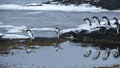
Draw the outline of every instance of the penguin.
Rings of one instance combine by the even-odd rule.
[[[91,58],[95,60],[100,56],[100,51],[97,51],[95,55],[93,55],[95,56]]]
[[[84,18],[86,19],[82,20],[87,22],[89,26],[92,26],[91,22],[89,18]]]
[[[106,26],[111,26],[109,19],[105,16],[101,17],[104,19]]]
[[[33,36],[33,35],[30,29],[29,29],[25,31],[29,32],[28,33],[28,35],[31,41],[35,39]]]
[[[117,51],[113,51],[112,54],[113,52],[113,57],[116,58],[118,58],[120,55],[120,48],[118,47],[117,46]]]
[[[84,55],[84,57],[89,57],[91,53],[91,50],[88,50]]]
[[[100,21],[97,16],[93,16],[92,18],[94,19],[97,24],[97,25],[101,25],[100,22]]]
[[[56,33],[57,39],[59,39],[60,33],[60,31],[58,27],[57,26],[54,32]]]
[[[116,35],[119,35],[120,29],[120,25],[117,18],[115,17],[112,19],[116,22],[113,24],[117,26],[117,31]]]
[[[110,53],[110,52],[111,51],[107,50],[104,55],[103,60],[105,60],[109,57]]]

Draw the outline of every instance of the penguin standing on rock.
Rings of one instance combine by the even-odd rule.
[[[97,25],[101,25],[100,22],[100,21],[97,16],[93,16],[92,18],[94,19],[97,24]]]
[[[87,22],[89,26],[92,26],[91,22],[89,18],[84,18],[86,19],[82,20]]]
[[[56,33],[57,39],[59,39],[60,33],[60,31],[58,27],[57,26],[54,32]]]
[[[28,32],[28,35],[31,41],[35,39],[33,36],[33,35],[30,29],[25,30]]]
[[[120,25],[117,18],[115,17],[112,19],[116,22],[113,24],[117,26],[117,31],[116,35],[119,35],[120,29]]]
[[[104,19],[105,23],[107,26],[111,26],[109,19],[105,16],[101,17]]]

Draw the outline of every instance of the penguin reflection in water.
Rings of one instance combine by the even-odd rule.
[[[120,55],[120,47],[117,46],[117,50],[116,51],[112,51],[113,55],[114,58],[118,58]]]
[[[105,60],[109,57],[110,53],[109,49],[108,51],[107,49],[104,55],[103,60]]]
[[[84,57],[89,57],[91,53],[91,50],[88,50],[84,55]]]
[[[61,48],[59,43],[54,43],[54,46],[57,52],[59,49],[64,49],[62,48]]]
[[[25,30],[28,32],[28,35],[31,41],[35,39],[30,29]]]
[[[57,26],[54,32],[56,33],[56,36],[58,40],[60,35],[60,30]]]
[[[94,57],[91,58],[95,60],[100,56],[100,51],[97,51]]]

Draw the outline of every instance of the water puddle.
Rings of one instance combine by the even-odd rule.
[[[19,43],[14,44],[0,45],[0,67],[3,68],[85,68],[102,67],[120,67],[120,60],[119,56],[115,58],[112,52],[118,51],[117,50],[117,45],[114,47],[107,47],[103,48],[101,44],[101,46],[93,45],[95,44],[85,43],[75,43],[68,41],[64,41],[59,43],[54,43],[54,42],[50,44],[42,44],[30,45],[29,42],[27,44]]]

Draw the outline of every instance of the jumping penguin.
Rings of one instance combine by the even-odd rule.
[[[112,19],[116,22],[113,24],[117,26],[117,31],[116,35],[118,35],[120,31],[120,25],[117,18],[115,17]]]
[[[111,26],[109,19],[105,16],[101,17],[104,19],[106,26]]]
[[[95,55],[93,56],[95,57],[91,57],[95,60],[100,56],[100,51],[97,51]]]
[[[57,39],[59,39],[60,33],[60,31],[58,27],[57,26],[54,32],[56,33]]]
[[[29,29],[25,31],[29,32],[28,33],[28,35],[31,41],[35,39],[33,36],[33,35],[30,29]]]
[[[94,19],[97,24],[97,25],[101,25],[100,22],[100,21],[97,16],[93,16],[92,18]]]
[[[91,50],[88,50],[84,55],[84,57],[89,57],[91,53]]]

